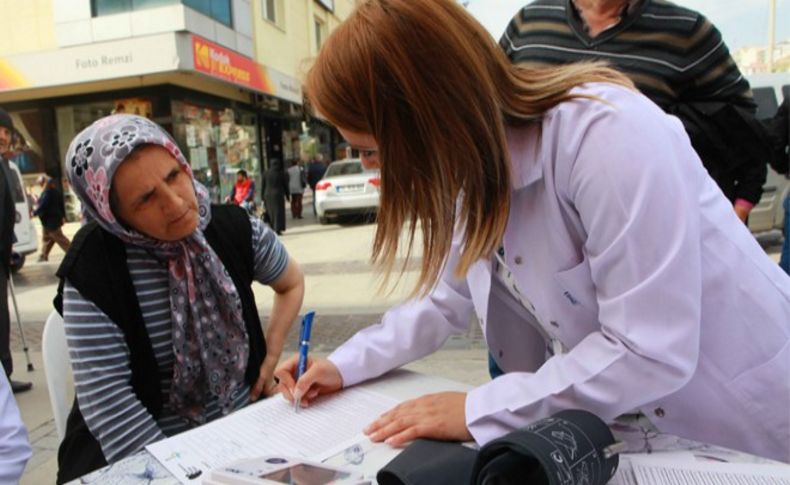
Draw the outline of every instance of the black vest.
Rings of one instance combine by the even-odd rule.
[[[61,281],[54,303],[57,310],[62,314],[62,300],[63,284],[66,279],[82,296],[96,305],[121,329],[130,352],[131,386],[136,396],[156,420],[161,414],[163,405],[158,375],[158,367],[126,261],[125,245],[122,241],[104,230],[94,222],[83,227],[76,235],[57,273]],[[249,339],[249,358],[244,380],[251,386],[257,381],[260,367],[266,354],[266,346],[251,285],[254,277],[254,257],[252,245],[252,231],[249,217],[243,209],[235,206],[212,206],[212,221],[204,231],[205,237],[229,273],[241,297],[243,314]],[[70,481],[107,464],[99,444],[85,424],[76,397],[67,421],[66,433],[58,452],[59,469],[57,483]]]

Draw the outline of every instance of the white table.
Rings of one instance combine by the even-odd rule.
[[[180,483],[148,451],[142,451],[134,455],[75,480],[70,484],[134,485],[132,484],[176,485]],[[631,430],[621,430],[617,438],[627,440],[634,451],[659,453],[689,450],[702,459],[709,458],[733,462],[768,463],[772,461],[716,446],[696,442],[661,433],[644,433],[636,427]],[[404,370],[395,370],[380,378],[360,385],[360,387],[400,400],[411,399],[425,394],[444,391],[465,391],[470,389],[469,385],[441,378]],[[361,446],[341,452],[326,460],[327,464],[355,469],[371,477],[375,477],[376,472],[397,455],[400,451],[383,444],[366,443]],[[624,484],[629,482],[612,480],[612,483]]]
[[[176,485],[180,483],[147,451],[143,451],[68,483],[75,484],[128,485],[139,484]],[[430,393],[444,391],[469,391],[469,385],[437,377],[404,370],[395,370],[380,378],[362,384],[358,386],[400,400],[406,400]],[[374,476],[379,469],[397,455],[400,451],[381,444],[375,445],[367,444],[360,449],[348,450],[350,454],[341,453],[329,459],[326,463],[357,469],[368,475]],[[362,463],[355,465],[347,460],[358,461],[360,452],[365,455]]]

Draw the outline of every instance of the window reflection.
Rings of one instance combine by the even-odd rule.
[[[181,3],[205,15],[230,27],[232,26],[232,17],[231,0],[92,0],[92,15],[95,17],[122,13],[153,8]]]

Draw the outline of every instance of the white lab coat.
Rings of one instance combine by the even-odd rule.
[[[451,335],[463,332],[474,310],[484,331],[490,351],[506,374],[469,392],[466,402],[467,427],[480,445],[564,408],[584,408],[610,421],[620,414],[641,410],[661,431],[790,462],[790,280],[757,244],[695,155],[681,124],[638,93],[606,84],[591,84],[577,90],[605,100],[575,99],[551,110],[539,126],[509,129],[508,141],[512,164],[512,205],[504,240],[506,258],[521,291],[534,306],[545,332],[559,339],[569,351],[545,360],[546,342],[529,322],[536,323],[492,273],[491,261],[478,261],[463,280],[452,277],[462,239],[457,234],[445,270],[435,290],[424,299],[407,302],[388,311],[381,322],[358,333],[331,355],[347,387],[433,352]]]
[[[0,484],[11,484],[18,483],[27,462],[32,454],[31,448],[28,441],[27,431],[21,420],[18,408],[12,393],[11,388],[5,373],[0,372]]]

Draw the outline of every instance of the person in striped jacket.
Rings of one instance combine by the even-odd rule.
[[[525,67],[542,67],[582,61],[605,61],[631,78],[639,90],[665,111],[678,116],[683,122],[695,148],[708,171],[731,202],[738,216],[745,221],[750,211],[760,200],[769,158],[766,135],[754,118],[756,108],[748,82],[741,74],[717,28],[702,13],[662,0],[537,0],[524,7],[514,16],[500,40],[500,45],[512,62]]]

